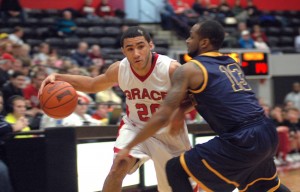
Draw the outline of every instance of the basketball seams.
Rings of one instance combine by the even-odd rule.
[[[60,90],[57,90],[50,95],[51,96],[47,98],[45,102],[42,103],[45,103],[41,106],[42,108],[51,109],[62,106],[63,105],[67,103],[63,103],[55,107],[51,107],[51,108],[46,107],[46,103],[52,98],[54,97],[52,96],[55,96],[57,92],[58,92],[65,89],[71,87],[69,88],[74,88],[72,86],[68,86],[68,85],[64,87],[59,89]],[[75,97],[77,96],[73,96],[72,99]]]
[[[73,86],[66,82],[62,81],[54,81],[56,82],[46,85],[43,89],[43,94],[41,94],[39,98],[41,106],[41,108],[44,112],[47,115],[53,118],[57,119],[61,119],[66,117],[73,113],[77,105],[78,96],[76,91]]]

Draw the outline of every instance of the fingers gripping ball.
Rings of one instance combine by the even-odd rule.
[[[50,83],[45,86],[42,91],[42,93],[39,98],[40,99],[41,109],[49,116],[53,118],[59,119],[64,118],[70,115],[75,109],[77,105],[78,100],[78,96],[76,91],[73,87],[73,86],[66,82],[62,81],[55,81],[54,83]]]

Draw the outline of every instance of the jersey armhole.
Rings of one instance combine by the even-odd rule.
[[[199,67],[202,71],[204,79],[202,84],[198,86],[200,87],[196,89],[190,89],[188,90],[192,93],[198,93],[203,92],[207,85],[208,81],[208,74],[207,70],[203,64],[196,60],[190,60],[190,62],[192,62],[199,66]]]

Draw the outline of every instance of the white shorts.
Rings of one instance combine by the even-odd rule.
[[[181,134],[177,136],[172,136],[165,132],[163,133],[157,134],[149,138],[144,142],[137,145],[131,150],[130,155],[135,158],[140,159],[130,171],[129,174],[135,172],[139,166],[140,166],[149,159],[152,159],[154,163],[157,178],[158,186],[158,190],[161,192],[171,192],[172,190],[168,184],[167,177],[165,171],[165,166],[167,161],[173,157],[178,156],[185,151],[189,150],[191,147],[188,136],[187,128],[185,126],[185,131]],[[125,147],[139,132],[141,128],[135,126],[130,123],[130,121],[123,117],[124,124],[120,127],[119,134],[115,143],[115,147],[116,151]]]

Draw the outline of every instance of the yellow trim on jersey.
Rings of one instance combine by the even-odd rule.
[[[218,52],[208,52],[206,53],[201,54],[201,56],[207,56],[214,57],[218,56],[222,56],[224,55]]]
[[[185,171],[193,180],[197,182],[200,187],[207,192],[213,192],[213,190],[212,190],[207,187],[192,174],[189,169],[187,165],[186,164],[184,156],[184,154],[183,152],[180,156],[180,162],[182,166]]]
[[[209,165],[206,160],[203,159],[202,162],[208,169],[221,179],[225,181],[226,183],[234,185],[236,188],[240,185],[239,184],[233,181],[231,181],[225,177],[220,173]]]
[[[267,191],[269,192],[273,192],[277,190],[280,186],[281,184],[280,180],[279,180],[277,185],[269,190]]]
[[[244,189],[240,190],[239,191],[239,192],[243,192],[247,191],[248,188],[252,185],[258,181],[263,180],[270,180],[274,179],[277,175],[277,171],[274,176],[270,178],[260,178],[255,180],[247,185]],[[268,192],[272,192],[276,190],[280,185],[280,181],[279,181],[278,185],[269,190]]]
[[[203,91],[206,87],[208,82],[208,73],[206,69],[199,61],[195,60],[189,60],[192,62],[198,65],[202,71],[203,72],[204,80],[202,85],[199,89],[195,90],[191,90],[191,89],[189,90],[193,93],[199,93]]]

